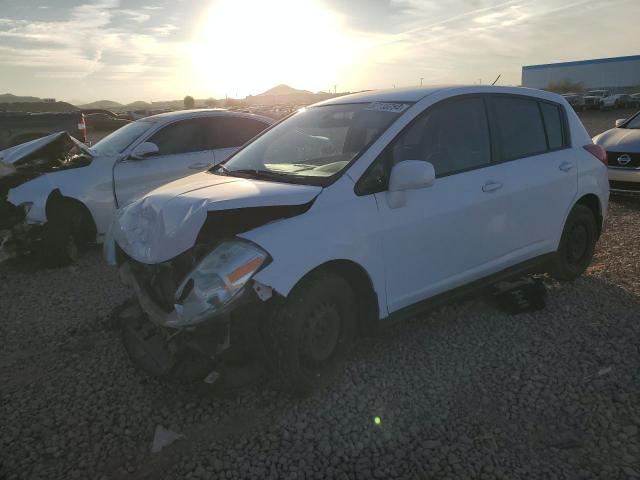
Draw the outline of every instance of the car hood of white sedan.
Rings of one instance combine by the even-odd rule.
[[[14,146],[0,151],[0,178],[14,174],[17,168],[31,165],[33,169],[40,169],[41,173],[45,173],[53,167],[58,167],[62,165],[64,161],[68,161],[62,157],[69,152],[76,146],[81,153],[85,154],[85,158],[91,158],[92,156],[88,146],[77,140],[65,131],[61,131]]]
[[[247,209],[248,216],[254,207],[293,206],[310,203],[323,189],[317,186],[290,184],[225,176],[203,172],[172,182],[149,193],[135,202],[119,210],[116,214],[111,231],[111,235],[125,253],[137,261],[149,264],[165,262],[186,251],[194,245],[200,231],[206,220],[208,212],[219,210]]]
[[[595,137],[594,142],[609,151],[618,152],[636,152],[640,153],[640,129],[613,128]]]

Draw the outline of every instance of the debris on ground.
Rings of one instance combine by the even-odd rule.
[[[151,448],[151,453],[159,453],[163,449],[169,446],[177,440],[185,438],[184,435],[165,428],[161,425],[157,425],[155,431],[153,440]]]

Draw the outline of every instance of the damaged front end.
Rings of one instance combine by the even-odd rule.
[[[138,302],[119,312],[119,322],[123,331],[124,344],[132,360],[145,371],[178,382],[192,382],[201,380],[210,383],[238,386],[254,380],[261,372],[268,359],[260,321],[267,314],[269,289],[254,282],[250,277],[269,261],[268,255],[258,247],[243,240],[221,241],[212,251],[209,247],[195,247],[170,261],[152,265],[144,264],[127,257],[122,250],[118,251],[121,278],[124,283],[134,289]]]
[[[259,246],[238,236],[258,227],[302,214],[311,208],[321,188],[259,182],[234,177],[200,174],[193,178],[168,185],[118,211],[104,244],[105,258],[110,265],[118,266],[123,282],[135,291],[137,301],[125,315],[118,314],[124,337],[124,343],[134,363],[150,373],[179,382],[205,381],[216,385],[237,386],[250,382],[267,366],[272,364],[274,356],[270,351],[270,311],[281,298],[268,287],[255,281],[254,276],[272,261],[270,255]]]
[[[16,205],[10,201],[10,191],[35,178],[47,173],[86,166],[91,163],[91,156],[87,147],[72,137],[66,132],[60,132],[0,151],[0,262],[16,255],[30,251],[35,243],[40,239],[42,231],[42,225],[29,219],[29,213],[33,205],[30,201]]]

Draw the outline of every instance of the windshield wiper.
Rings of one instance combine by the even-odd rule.
[[[225,172],[229,174],[238,174],[253,175],[257,177],[269,178],[280,177],[292,177],[293,175],[285,172],[281,172],[268,170],[256,169],[243,169],[231,170],[225,169]]]

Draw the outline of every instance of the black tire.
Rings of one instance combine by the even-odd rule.
[[[274,366],[288,389],[298,394],[307,395],[326,383],[344,362],[355,337],[357,309],[352,288],[346,280],[335,274],[317,272],[302,281],[281,304],[274,309],[270,322],[270,338],[276,362]]]
[[[570,213],[565,224],[559,246],[550,265],[549,272],[554,278],[560,281],[572,281],[576,279],[584,272],[591,262],[593,256],[598,235],[596,221],[591,210],[583,205],[576,205]]]
[[[39,247],[39,253],[43,264],[49,267],[60,267],[69,265],[76,262],[82,249],[86,246],[89,240],[91,229],[86,213],[81,206],[69,201],[65,202],[55,208],[44,227],[41,243]]]

